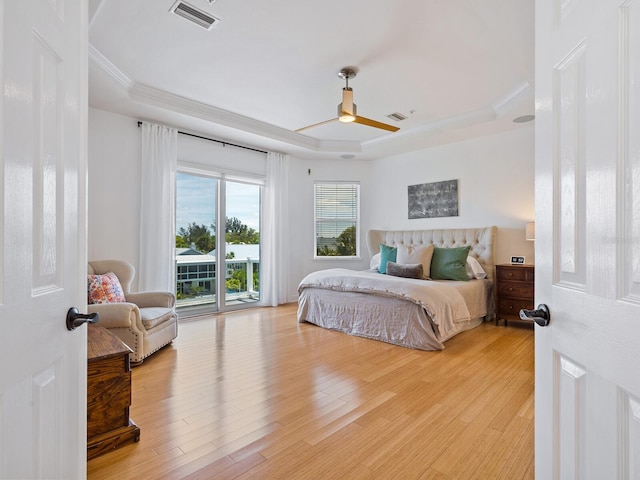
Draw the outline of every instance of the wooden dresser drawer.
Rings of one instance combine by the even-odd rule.
[[[534,285],[531,283],[527,283],[505,282],[501,282],[498,286],[498,296],[510,296],[520,298],[533,298],[534,292]]]
[[[507,266],[501,266],[501,268],[497,269],[497,279],[500,280],[526,282],[531,282],[533,279],[533,269],[527,268],[524,266],[515,266],[509,265]]]
[[[519,311],[522,309],[533,309],[533,300],[503,297],[499,297],[498,304],[498,310],[501,314],[515,317],[519,317]]]

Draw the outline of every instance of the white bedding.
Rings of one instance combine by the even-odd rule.
[[[443,342],[460,332],[478,325],[487,313],[491,282],[487,280],[472,280],[467,282],[435,281],[403,278],[380,274],[374,270],[358,271],[343,269],[330,269],[309,274],[299,285],[298,322],[306,321],[327,328],[408,347],[426,350],[435,350],[444,348]]]

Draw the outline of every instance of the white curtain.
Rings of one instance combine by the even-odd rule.
[[[142,122],[142,136],[140,234],[140,246],[138,280],[140,291],[166,291],[175,292],[175,182],[177,163],[177,130],[169,127]]]
[[[270,152],[267,156],[266,183],[264,192],[261,258],[262,277],[261,284],[262,302],[266,305],[276,306],[287,302],[288,283],[290,271],[288,193],[289,156]]]

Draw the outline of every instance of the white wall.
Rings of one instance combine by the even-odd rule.
[[[374,188],[367,200],[371,207],[370,228],[391,229],[420,229],[481,227],[494,225],[498,227],[496,263],[507,263],[512,255],[524,255],[527,263],[534,263],[534,243],[525,240],[525,224],[534,220],[534,130],[532,125],[501,134],[472,139],[464,142],[436,147],[377,160],[372,163],[371,179]],[[408,219],[407,186],[454,179],[459,179],[459,216],[455,217],[424,219]]]
[[[141,143],[140,132],[135,119],[95,109],[89,109],[88,138],[88,260],[107,259],[121,259],[131,263],[138,269],[139,248],[140,198],[140,165]]]
[[[366,245],[365,232],[370,228],[368,222],[370,206],[367,201],[361,198],[361,219],[360,258],[344,260],[326,259],[314,259],[314,181],[351,181],[360,182],[360,190],[362,196],[373,188],[370,178],[370,162],[340,159],[330,160],[313,160],[298,158],[290,158],[290,173],[289,198],[291,267],[289,300],[293,301],[297,300],[296,288],[299,283],[308,273],[322,269],[339,267],[359,270],[369,268],[369,257]]]

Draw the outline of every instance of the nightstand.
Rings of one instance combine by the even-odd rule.
[[[518,313],[522,309],[534,309],[534,277],[535,269],[534,265],[525,265],[502,264],[496,266],[496,326],[500,319],[504,319],[507,326],[507,320],[521,320]]]

